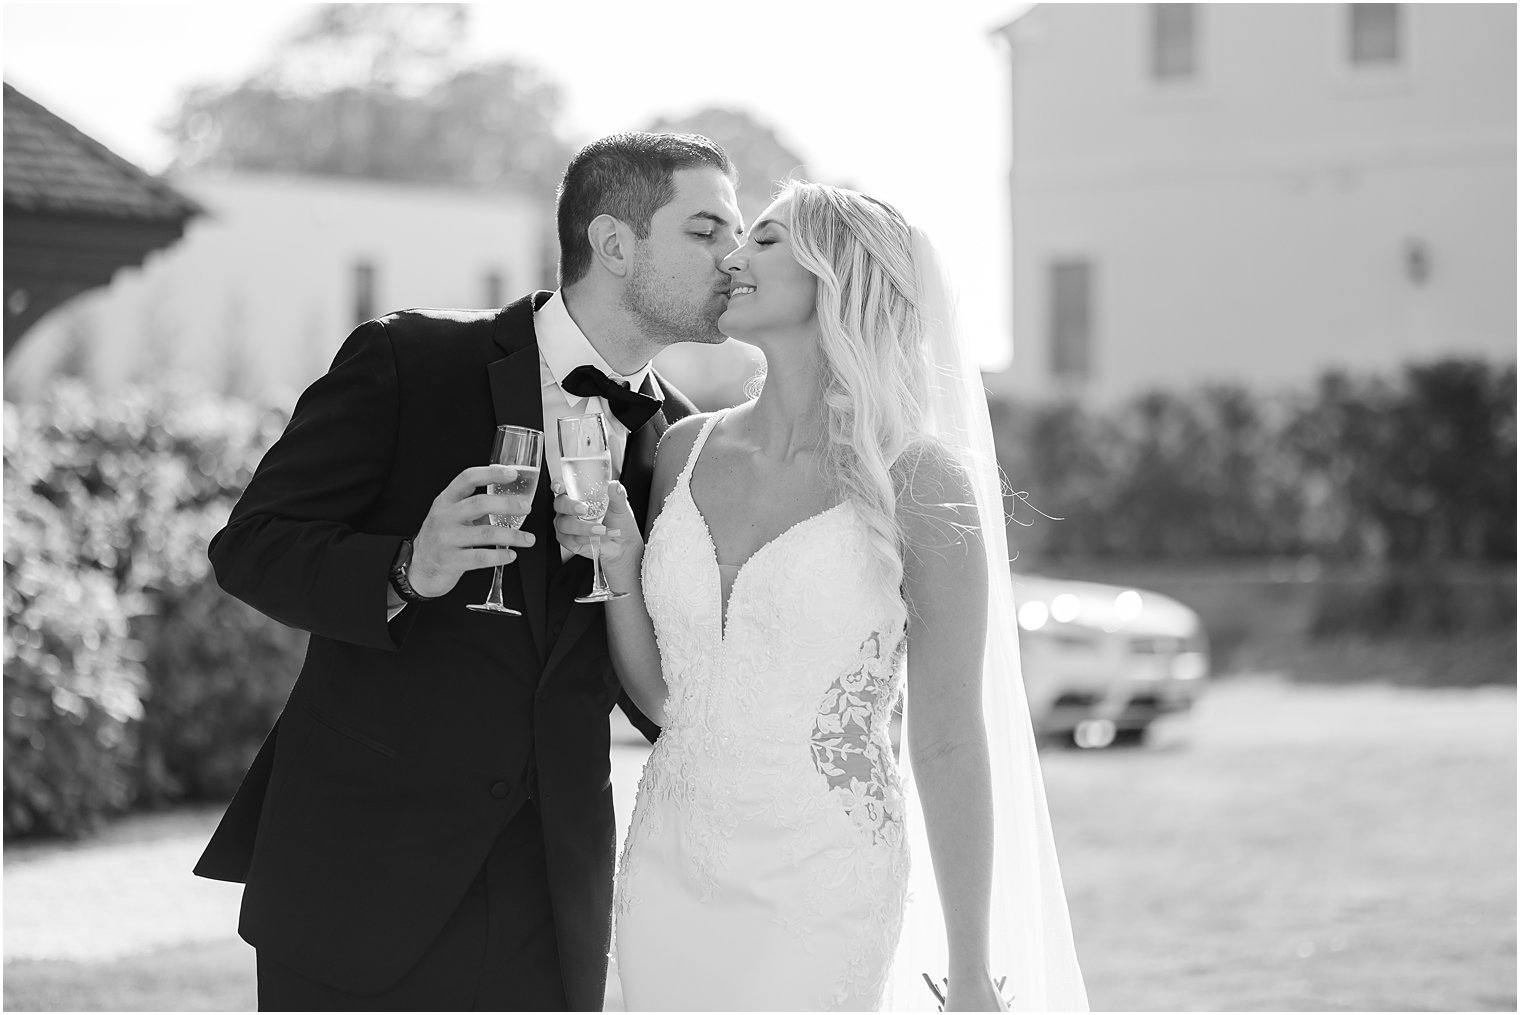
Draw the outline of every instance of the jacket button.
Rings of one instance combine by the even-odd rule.
[[[491,796],[497,799],[503,799],[509,795],[510,789],[509,785],[503,781],[496,781],[491,785],[490,790]]]

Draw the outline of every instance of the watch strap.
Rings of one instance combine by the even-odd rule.
[[[390,585],[404,602],[412,604],[430,602],[442,597],[433,597],[423,596],[414,589],[409,580],[409,568],[412,557],[413,545],[411,538],[404,538],[389,572]]]

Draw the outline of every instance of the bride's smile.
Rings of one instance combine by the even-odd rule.
[[[773,203],[754,224],[743,244],[723,258],[722,268],[730,274],[730,303],[718,323],[720,330],[731,337],[752,343],[761,338],[801,331],[811,334],[816,331],[817,278],[799,264],[793,251],[786,221],[785,197]]]

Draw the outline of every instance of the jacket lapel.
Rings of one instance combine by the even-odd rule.
[[[493,340],[506,355],[488,364],[487,370],[496,424],[509,424],[543,431],[540,359],[532,321],[533,311],[553,294],[541,291],[511,304],[498,316]],[[506,570],[515,571],[522,585],[524,610],[540,660],[548,654],[544,595],[548,551],[558,552],[552,529],[552,493],[545,463],[540,463],[541,473],[529,516],[522,527],[537,537],[534,546],[519,549],[515,563]]]

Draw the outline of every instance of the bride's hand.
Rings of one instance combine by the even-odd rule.
[[[603,569],[614,579],[638,579],[638,569],[642,559],[643,545],[638,524],[629,506],[627,492],[621,483],[614,481],[609,486],[609,504],[602,523],[592,523],[578,516],[582,504],[563,493],[564,487],[557,482],[554,486],[556,496],[552,505],[556,513],[555,524],[558,541],[573,553],[590,558],[592,533],[599,535],[600,553]]]

